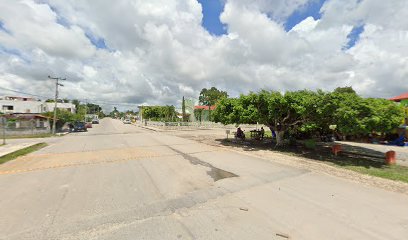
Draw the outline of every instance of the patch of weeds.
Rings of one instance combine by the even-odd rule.
[[[0,157],[0,164],[2,164],[9,161],[28,154],[34,152],[47,146],[47,144],[45,143],[40,143],[33,145],[16,151]]]

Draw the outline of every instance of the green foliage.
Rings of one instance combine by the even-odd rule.
[[[319,106],[319,118],[316,122],[320,127],[322,129],[328,129],[330,125],[337,125],[337,131],[342,134],[347,135],[362,135],[374,132],[386,133],[391,131],[399,125],[401,124],[404,118],[404,108],[391,101],[385,99],[365,98],[360,97],[354,92],[336,91],[337,89],[331,93],[326,93],[323,97],[324,101]]]
[[[214,87],[213,87],[209,89],[203,88],[200,93],[199,98],[199,104],[206,106],[212,106],[216,105],[217,102],[223,99],[228,97],[228,95],[226,91],[221,91]],[[212,117],[211,113],[211,109],[209,107],[209,120],[211,121],[213,117]]]
[[[242,95],[238,98],[225,98],[220,100],[214,113],[214,120],[223,124],[242,123],[254,123],[258,122],[266,125],[278,132],[283,136],[283,132],[287,132],[294,133],[299,132],[308,133],[319,132],[323,134],[331,132],[330,125],[337,125],[336,131],[341,134],[346,135],[361,135],[376,132],[385,133],[391,131],[403,122],[404,116],[404,111],[403,107],[390,101],[384,99],[362,98],[350,87],[338,88],[331,92],[300,90],[302,91],[289,91],[283,94],[276,91],[261,91],[257,93],[250,93],[247,95]]]
[[[175,121],[177,117],[177,113],[174,106],[145,106],[147,107],[143,107],[143,112],[142,112],[144,120],[145,119],[149,119],[155,121]]]
[[[116,107],[114,107],[112,112],[109,113],[109,116],[113,118],[114,117],[118,117],[120,112],[118,111]]]
[[[45,143],[38,143],[31,146],[27,147],[24,148],[8,154],[0,157],[0,164],[2,164],[6,162],[28,154],[38,150],[47,146],[49,144]]]
[[[76,108],[77,109],[78,109],[80,104],[80,101],[76,99],[75,99],[71,101],[73,105],[74,104]]]
[[[227,98],[228,96],[227,92],[225,91],[218,90],[217,88],[213,87],[209,89],[204,88],[201,90],[199,98],[199,102],[201,105],[208,106],[212,106],[216,104],[217,102],[223,98]]]
[[[202,121],[203,109],[194,109],[194,115],[197,120],[201,122]]]
[[[240,114],[243,110],[243,106],[240,103],[239,99],[235,98],[225,98],[221,100],[220,100],[216,108],[213,113],[214,120],[217,122],[220,122],[224,124],[237,123],[241,123]]]
[[[86,106],[88,115],[89,114],[96,114],[102,111],[102,109],[99,105],[90,103],[87,103]]]
[[[80,109],[79,110],[77,113],[71,113],[71,112],[64,109],[57,109],[57,123],[59,123],[59,125],[63,125],[63,124],[68,122],[83,121],[85,116],[85,112]],[[53,119],[53,112],[48,112],[42,115],[49,117],[52,123]]]

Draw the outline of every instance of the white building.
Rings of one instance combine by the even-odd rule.
[[[31,98],[17,97],[11,97],[8,96],[0,98],[0,112],[7,114],[18,113],[44,113],[54,111],[55,103],[47,103],[38,99]],[[76,113],[75,105],[71,103],[58,103],[57,106],[58,109],[64,109],[72,113]]]
[[[71,103],[57,103],[57,108],[60,109],[64,109],[72,113],[75,113],[76,111],[75,105]],[[44,102],[46,111],[44,112],[50,112],[54,111],[55,105],[55,103],[45,103]]]

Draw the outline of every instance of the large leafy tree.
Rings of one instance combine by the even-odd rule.
[[[224,98],[227,98],[228,96],[227,92],[225,91],[218,90],[216,87],[211,87],[210,89],[204,88],[201,91],[199,97],[199,104],[204,106],[208,106],[209,115],[209,119],[211,122],[211,106],[217,105],[216,104],[217,102]]]
[[[365,135],[372,132],[383,133],[389,132],[402,123],[404,118],[404,112],[403,107],[385,99],[361,98],[352,88],[339,88],[329,93],[321,91],[314,92],[305,90],[299,91],[291,91],[284,93],[273,91],[261,91],[257,93],[251,93],[247,95],[242,95],[238,98],[227,98],[220,100],[214,113],[214,120],[225,124],[234,123],[254,123],[258,122],[266,125],[277,133],[277,145],[281,145],[285,133],[290,130],[293,132],[311,132],[325,134],[331,131],[329,125],[336,125],[336,131],[342,135]]]
[[[286,92],[285,94],[275,91],[261,91],[257,93],[251,93],[247,95],[242,95],[237,99],[232,98],[224,99],[219,102],[215,111],[215,120],[225,124],[232,123],[254,123],[258,122],[264,124],[277,133],[277,145],[283,145],[283,137],[286,131],[290,129],[295,129],[303,124],[310,122],[316,118],[316,114],[317,108],[316,104],[319,100],[320,95],[314,92],[304,90],[302,91]]]
[[[338,88],[330,93],[325,93],[321,103],[318,104],[319,112],[319,117],[316,122],[324,133],[328,128],[329,125],[336,125],[337,127],[336,131],[340,134],[345,135],[365,135],[372,132],[385,133],[390,132],[403,122],[404,115],[403,108],[391,101],[385,99],[367,98],[363,98],[356,94],[356,92],[350,88]]]
[[[174,106],[146,106],[148,107],[143,107],[143,118],[145,119],[149,119],[155,121],[174,121],[177,114]]]

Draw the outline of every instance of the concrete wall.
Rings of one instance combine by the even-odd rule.
[[[18,119],[15,121],[11,121],[7,122],[6,127],[6,135],[11,136],[29,135],[42,134],[46,134],[51,132],[50,123],[47,119],[42,119],[36,118],[38,119],[26,120]],[[0,133],[1,135],[3,130],[3,126],[1,123],[0,125]]]
[[[6,129],[6,135],[9,136],[14,136],[31,135],[42,134],[46,134],[50,133],[50,129],[48,128],[16,128],[14,129]],[[3,133],[1,132],[0,132],[1,134]]]

